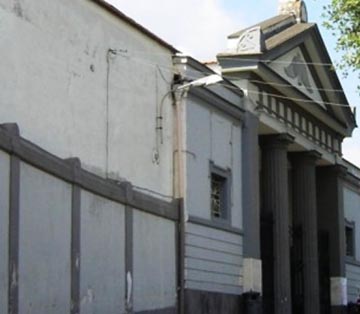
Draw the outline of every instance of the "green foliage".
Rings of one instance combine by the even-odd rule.
[[[323,23],[325,27],[332,30],[333,34],[337,39],[337,50],[342,52],[342,61],[339,65],[339,67],[343,72],[345,76],[347,75],[349,70],[356,71],[360,71],[360,0],[331,0],[330,4],[324,7],[325,12],[324,15],[327,21]]]

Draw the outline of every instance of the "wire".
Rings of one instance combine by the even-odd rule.
[[[135,61],[139,63],[139,64],[156,67],[163,70],[173,74],[179,74],[173,67],[161,65],[154,63],[149,62],[145,62],[143,58],[139,58],[132,56],[124,56],[123,56]],[[298,98],[295,98],[268,93],[266,94],[274,97],[293,101],[297,101],[305,103],[309,103],[316,104],[316,100],[310,100]],[[260,84],[277,86],[290,87],[294,87],[294,85],[288,84],[282,84],[274,82],[265,82],[258,80],[246,80],[249,82]],[[330,102],[324,102],[324,101],[320,103],[331,106],[344,107],[351,107],[347,104],[338,103]],[[207,75],[214,73],[210,68],[209,71],[202,71],[192,70],[193,73]],[[343,90],[337,89],[329,89],[313,88],[313,90],[324,91],[343,92]],[[226,87],[229,89],[239,90],[241,88],[234,86],[228,85],[230,84],[217,83],[217,85],[221,85]],[[229,80],[233,79],[237,79],[239,77],[227,75],[223,75],[224,78]],[[198,74],[197,76],[187,75],[187,78],[192,79],[199,79]],[[248,90],[248,93],[260,94],[260,92]]]

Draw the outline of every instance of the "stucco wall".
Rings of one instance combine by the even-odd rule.
[[[3,83],[0,98],[0,122],[18,122],[24,136],[52,153],[65,158],[75,156],[81,159],[84,167],[102,176],[106,173],[113,179],[125,178],[142,187],[172,196],[172,111],[169,98],[165,99],[163,124],[164,128],[163,144],[159,144],[155,131],[156,116],[162,98],[169,89],[172,77],[170,52],[129,25],[88,0],[25,0],[17,1],[0,0],[0,78]],[[118,49],[118,55],[111,55],[107,64],[108,49]],[[160,157],[159,165],[153,158],[158,149]]]
[[[345,185],[344,190],[344,203],[345,219],[350,222],[355,222],[355,263],[346,263],[346,274],[348,286],[348,302],[355,302],[357,298],[360,294],[360,193],[355,191],[355,189]]]
[[[229,212],[230,220],[225,224],[238,230],[242,230],[242,200],[241,193],[242,189],[241,170],[241,123],[211,107],[211,103],[206,103],[195,97],[189,97],[186,106],[186,186],[185,205],[186,215],[191,221],[186,224],[185,233],[185,272],[186,288],[190,289],[234,294],[242,294],[242,274],[243,260],[242,235],[222,230],[218,230],[210,225],[212,224],[210,196],[211,192],[210,169],[210,162],[222,169],[230,171],[230,197]],[[191,217],[200,218],[204,223],[209,222],[209,226],[202,225],[191,220]]]
[[[190,98],[186,105],[186,176],[187,174],[185,204],[188,215],[192,215],[206,219],[211,221],[210,200],[210,160],[216,166],[231,171],[231,202],[230,206],[231,226],[242,229],[242,203],[241,192],[242,188],[241,171],[241,126],[239,122],[234,120],[230,117],[211,108],[211,104],[207,104],[196,98]]]

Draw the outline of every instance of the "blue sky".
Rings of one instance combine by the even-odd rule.
[[[180,50],[193,56],[201,61],[214,60],[217,53],[226,50],[226,36],[245,27],[250,26],[277,14],[278,0],[150,0],[107,0],[129,16]],[[310,22],[317,23],[331,57],[333,61],[340,60],[340,55],[335,52],[335,39],[330,32],[322,27],[322,19],[323,6],[329,3],[329,0],[305,0]],[[345,140],[343,147],[344,157],[360,167],[360,131],[356,129],[351,139]],[[356,91],[356,86],[360,84],[357,75],[350,75],[346,80],[338,73],[350,104],[357,107],[360,113],[360,97]],[[360,126],[360,116],[358,112],[358,118]]]

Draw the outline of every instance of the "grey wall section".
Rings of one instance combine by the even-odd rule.
[[[360,232],[360,194],[357,189],[350,186],[347,183],[344,187],[344,209],[345,219],[350,222],[355,222],[355,255],[354,260],[346,264],[345,271],[346,269],[347,284],[348,302],[355,302],[360,294]]]
[[[358,265],[347,263],[345,269],[346,269],[347,285],[348,302],[356,302],[360,294],[360,264]]]
[[[85,314],[100,313],[104,314],[123,313],[125,308],[124,302],[125,298],[125,218],[125,209],[123,205],[108,200],[85,191],[82,191],[81,196],[81,266],[80,276],[81,280],[80,299],[80,313]]]
[[[7,313],[8,307],[8,260],[9,244],[8,246],[9,239],[8,235],[9,229],[9,186],[10,164],[10,158],[8,154],[0,152],[0,187],[1,185],[0,194],[0,250],[1,254],[0,257],[0,313]]]
[[[20,214],[19,271],[19,313],[36,314],[57,314],[70,313],[70,280],[71,220],[71,189],[70,185],[31,166],[21,162],[20,171],[21,175],[20,188]]]
[[[133,224],[133,233],[134,255],[133,260],[134,264],[133,283],[134,311],[137,312],[175,307],[177,298],[177,294],[175,248],[175,222],[168,221],[134,209]]]
[[[360,262],[360,191],[356,193],[356,190],[346,186],[344,188],[344,209],[345,219],[350,222],[355,222],[355,259]]]
[[[228,232],[192,223],[187,223],[185,233],[185,272],[186,288],[188,289],[218,292],[233,294],[242,294],[242,269],[243,265],[242,248],[243,244],[241,235]]]

